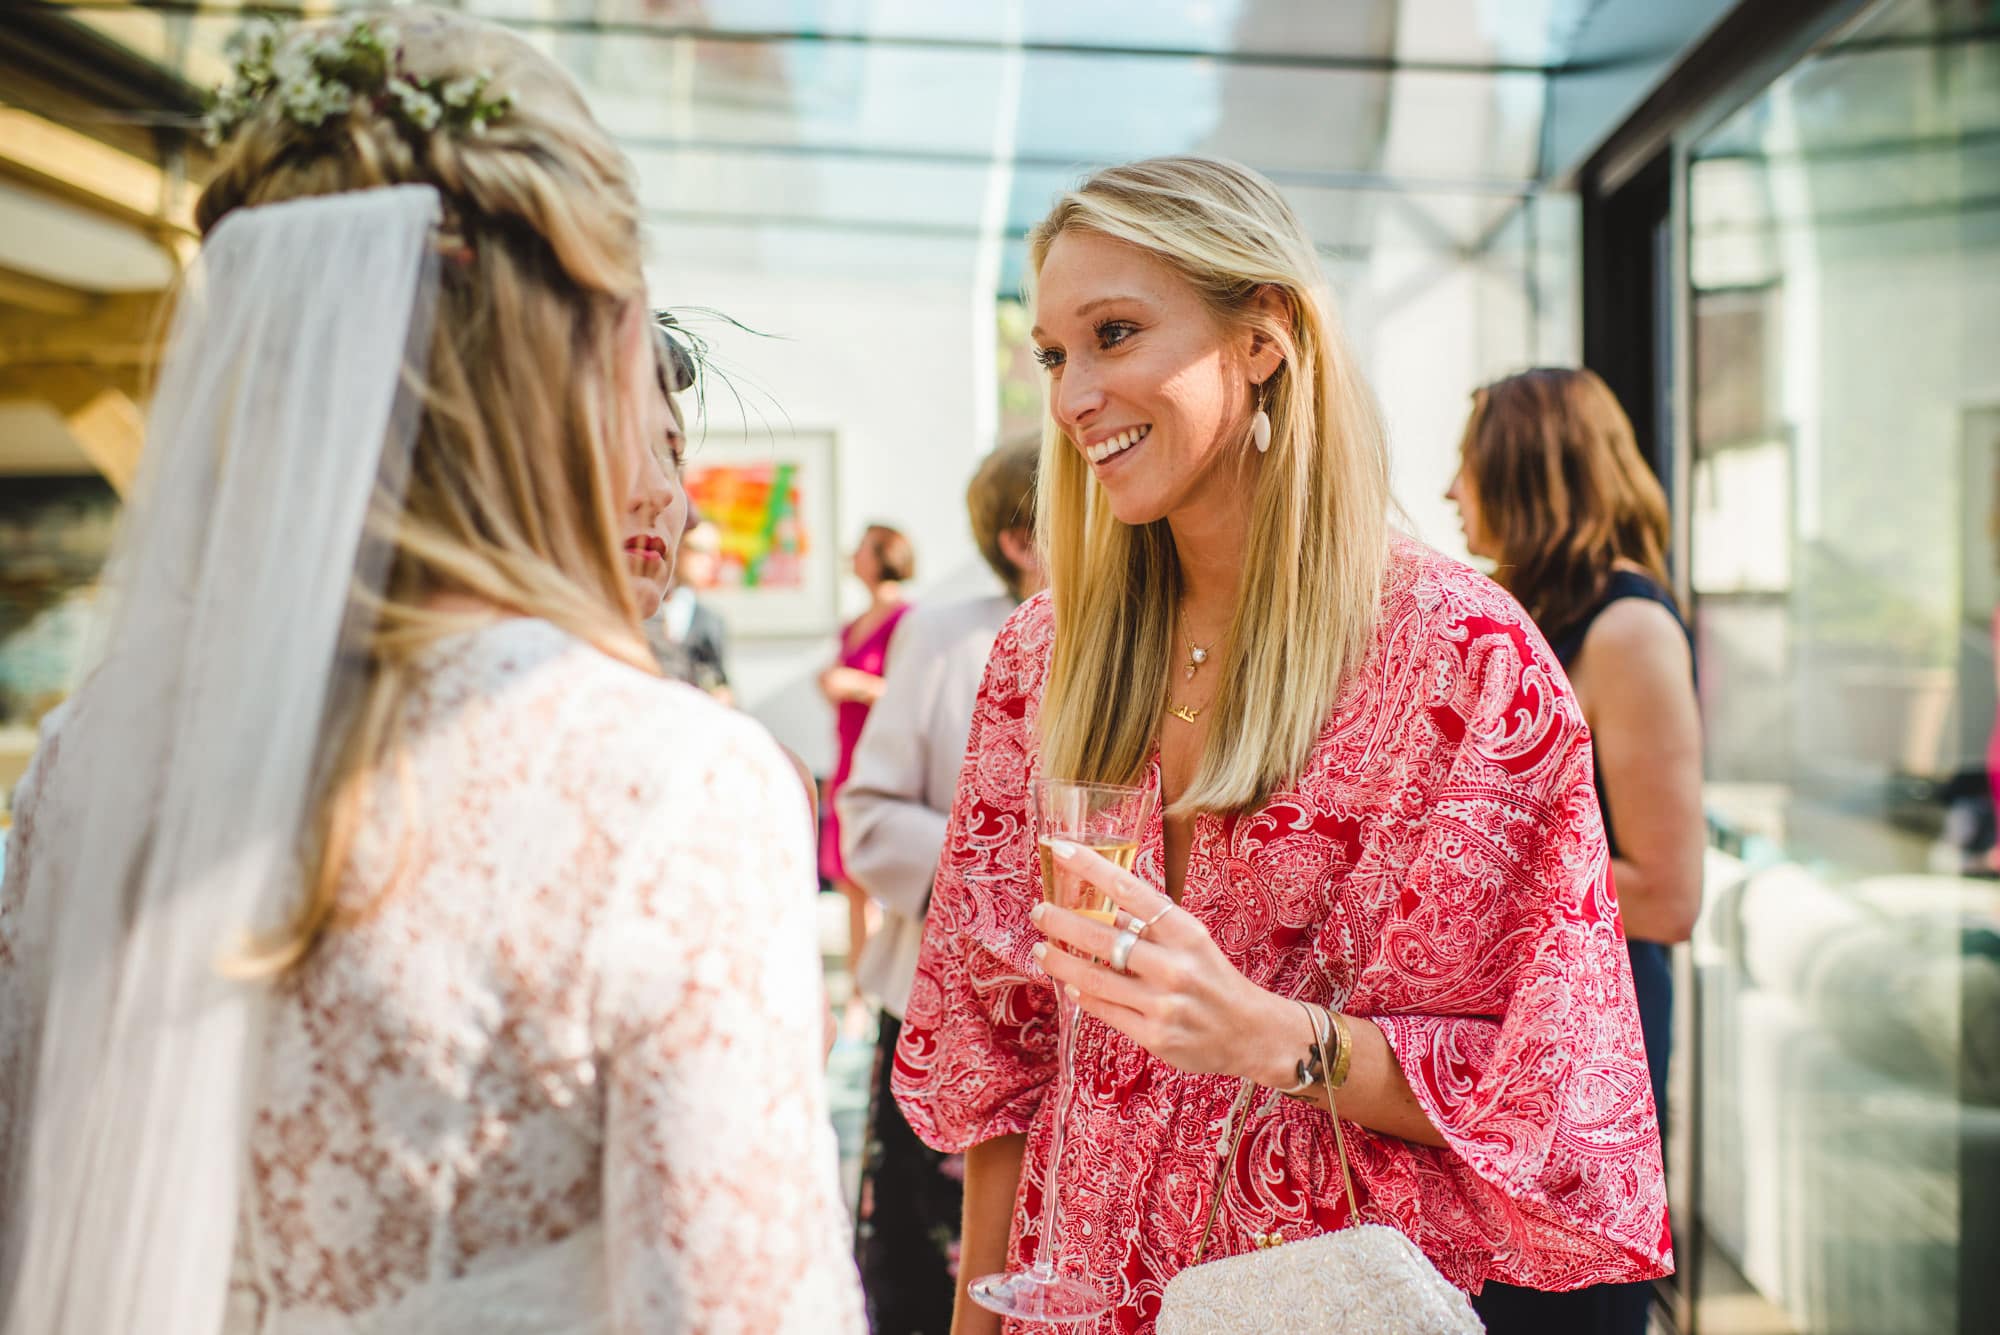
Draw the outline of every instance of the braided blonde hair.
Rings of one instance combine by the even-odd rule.
[[[616,658],[651,672],[619,548],[618,508],[625,465],[620,443],[636,439],[620,357],[621,325],[643,301],[639,213],[631,168],[560,69],[518,38],[492,25],[436,10],[400,9],[366,16],[408,78],[446,81],[485,75],[508,109],[488,125],[420,129],[378,99],[355,98],[351,108],[317,126],[300,125],[272,98],[237,123],[195,213],[204,236],[235,208],[412,182],[437,188],[444,205],[438,299],[406,491],[400,506],[381,505],[370,521],[393,555],[386,593],[376,596],[360,706],[321,747],[326,758],[305,865],[305,895],[290,929],[242,961],[246,973],[275,974],[298,964],[339,916],[335,905],[347,855],[377,775],[397,769],[398,726],[417,653],[440,637],[487,621],[492,607],[548,620]]]

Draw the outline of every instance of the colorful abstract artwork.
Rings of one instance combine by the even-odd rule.
[[[693,510],[720,530],[721,559],[715,585],[702,595],[725,617],[733,633],[754,636],[816,635],[836,628],[837,552],[831,538],[835,520],[835,444],[831,434],[810,432],[729,434],[712,432],[697,436],[683,474]]]
[[[721,564],[716,583],[726,589],[804,589],[808,577],[807,562],[813,537],[804,518],[800,465],[792,460],[691,466],[686,477],[689,499],[697,513],[718,527],[721,537]]]

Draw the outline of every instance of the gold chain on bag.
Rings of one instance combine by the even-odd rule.
[[[1263,1087],[1247,1080],[1231,1109],[1227,1148],[1221,1151],[1220,1173],[1192,1263],[1172,1278],[1163,1293],[1157,1324],[1164,1335],[1265,1335],[1274,1328],[1269,1305],[1278,1295],[1288,1295],[1297,1315],[1312,1314],[1314,1330],[1349,1335],[1475,1335],[1485,1329],[1464,1293],[1454,1286],[1403,1232],[1391,1225],[1361,1223],[1349,1157],[1333,1091],[1345,1073],[1330,1057],[1328,1032],[1316,1019],[1313,1051],[1329,1078],[1327,1111],[1332,1118],[1348,1214],[1345,1227],[1287,1244],[1278,1232],[1253,1235],[1256,1251],[1202,1263],[1249,1117]],[[1281,1324],[1286,1332],[1307,1329],[1294,1319]],[[1341,1023],[1323,1008],[1328,1027]]]
[[[1219,1174],[1203,1228],[1190,1264],[1201,1265],[1240,1142],[1250,1120],[1249,1110],[1256,1102],[1262,1087],[1246,1077],[1231,1110],[1232,1132],[1227,1150],[1220,1157]],[[1350,1165],[1336,1104],[1333,1086],[1329,1078],[1327,1082],[1327,1106],[1333,1125],[1348,1211],[1348,1225],[1359,1223],[1359,1218]],[[1316,1027],[1314,1042],[1323,1071],[1330,1073],[1336,1069],[1327,1049],[1326,1029]],[[1280,1245],[1269,1236],[1258,1238],[1258,1246]]]

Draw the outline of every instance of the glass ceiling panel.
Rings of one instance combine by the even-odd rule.
[[[787,272],[819,261],[843,270],[920,254],[925,265],[968,271],[989,218],[1007,255],[1003,291],[1018,281],[1019,238],[1056,196],[1092,167],[1154,154],[1195,152],[1235,158],[1271,175],[1287,192],[1325,256],[1352,262],[1378,244],[1386,222],[1397,246],[1464,252],[1477,247],[1534,184],[1546,79],[1538,70],[1557,59],[1584,0],[1356,0],[1333,5],[1292,0],[1029,0],[940,5],[933,0],[466,0],[465,9],[514,26],[570,72],[638,166],[650,227],[677,256],[780,255]],[[218,81],[226,39],[242,21],[240,0],[205,0],[170,11],[83,0],[78,20],[204,87]],[[359,0],[335,0],[317,12],[359,7]]]
[[[521,22],[590,21],[651,24],[745,34],[808,33],[886,43],[975,43],[1102,47],[1274,58],[1280,61],[1406,61],[1475,67],[1500,66],[1538,70],[1560,62],[1586,0],[1493,0],[1470,7],[1460,0],[1174,0],[983,0],[979,3],[940,3],[936,0],[715,0],[674,3],[658,0],[575,0],[567,4],[533,0],[470,0],[469,10]]]
[[[1080,50],[1013,52],[998,44],[959,49],[890,43],[713,40],[668,35],[704,27],[781,32],[852,30],[859,13],[878,31],[963,30],[976,24],[959,11],[988,14],[1006,6],[718,0],[708,4],[637,0],[575,4],[530,0],[469,0],[468,10],[515,22],[579,78],[614,131],[624,136],[761,142],[772,139],[925,152],[988,152],[1011,81],[1017,78],[1016,151],[1088,164],[1186,150],[1218,153],[1272,169],[1490,176],[1517,185],[1534,177],[1542,76],[1462,69],[1314,68],[1244,64],[1180,55],[1091,54]],[[1234,49],[1223,30],[1284,39],[1274,50],[1296,56],[1322,48],[1378,63],[1403,58],[1387,4],[1337,5],[1189,3],[1158,5],[1027,5],[1022,17],[1081,42],[1144,32],[1156,47]],[[81,20],[203,87],[216,82],[224,42],[239,21],[235,0],[205,0],[197,13],[171,15],[88,0],[76,7]],[[1394,151],[1383,148],[1385,106],[1450,132],[1403,135]],[[1413,38],[1457,29],[1450,23],[1420,21],[1407,29]],[[1483,36],[1474,43],[1490,53],[1500,49]]]

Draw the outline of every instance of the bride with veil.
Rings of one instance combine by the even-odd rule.
[[[0,902],[0,1290],[6,1335],[258,1332],[860,1331],[862,1326],[822,1089],[810,817],[787,761],[756,725],[655,674],[632,605],[620,531],[631,504],[684,505],[677,482],[640,494],[667,424],[643,298],[639,214],[629,167],[561,71],[517,38],[453,14],[401,9],[252,41],[216,111],[221,164],[197,211],[205,243],[174,316],[138,491],[106,581],[111,603],[97,668],[52,720],[21,792]]]

